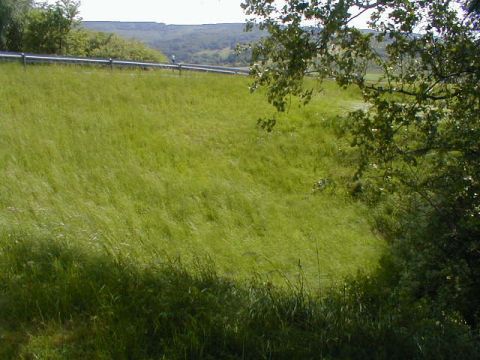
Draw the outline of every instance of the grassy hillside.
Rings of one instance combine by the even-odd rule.
[[[348,144],[335,135],[343,131],[338,114],[361,105],[355,92],[339,90],[331,83],[309,108],[299,108],[293,103],[271,134],[256,127],[257,118],[274,114],[261,95],[249,95],[247,78],[164,72],[142,72],[74,67],[30,66],[24,71],[20,66],[0,63],[0,162],[2,178],[0,185],[0,359],[287,359],[456,358],[477,359],[480,350],[464,322],[428,311],[428,307],[406,305],[396,299],[386,277],[376,273],[335,286],[332,282],[360,270],[372,271],[385,245],[371,232],[367,210],[347,196],[345,184],[353,172]],[[309,288],[297,278],[302,273]]]
[[[371,267],[377,260],[383,244],[371,231],[365,209],[344,196],[342,180],[352,174],[343,154],[349,146],[337,142],[333,117],[356,103],[356,94],[331,88],[308,109],[292,108],[271,134],[255,127],[258,117],[273,115],[262,96],[248,94],[248,79],[192,74],[180,76],[172,72],[112,72],[100,69],[48,67],[29,67],[26,72],[14,65],[1,65],[0,70],[0,108],[0,163],[4,176],[0,186],[0,226],[9,231],[21,231],[83,244],[88,247],[104,248],[113,253],[125,253],[140,259],[179,257],[189,263],[195,257],[211,257],[222,273],[237,278],[250,278],[255,271],[276,279],[286,277],[293,280],[301,270],[312,285]],[[313,191],[315,182],[328,178],[331,184],[323,191]]]

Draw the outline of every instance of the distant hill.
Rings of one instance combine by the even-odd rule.
[[[236,55],[235,48],[239,44],[257,41],[267,34],[257,29],[250,32],[244,32],[245,24],[235,23],[200,25],[167,25],[162,23],[146,22],[121,22],[87,21],[82,24],[87,29],[118,34],[123,37],[137,39],[162,52],[170,57],[174,54],[178,62],[229,65],[235,65],[239,66],[248,64],[247,55],[240,56]]]
[[[98,21],[85,21],[82,26],[90,30],[114,33],[122,37],[141,41],[153,48],[159,50],[170,58],[174,54],[178,62],[217,65],[244,66],[249,65],[249,54],[237,55],[235,51],[237,45],[255,42],[268,35],[267,31],[261,31],[257,28],[245,33],[245,24],[239,23],[208,24],[202,25],[168,25],[163,23],[147,22],[120,22]],[[380,54],[385,54],[385,48],[387,41],[380,43],[374,42],[374,46]],[[361,30],[370,34],[373,30]],[[372,65],[371,70],[375,71],[376,67]]]

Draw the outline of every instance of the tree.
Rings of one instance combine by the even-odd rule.
[[[78,17],[80,2],[73,0],[62,0],[56,2],[54,5],[42,4],[29,12],[24,37],[24,43],[25,51],[32,52],[52,54],[67,54],[73,52],[69,47],[72,43],[69,39],[74,33],[80,22]]]
[[[14,51],[19,51],[22,46],[22,35],[25,22],[25,18],[27,13],[31,8],[33,4],[32,0],[0,0],[0,49]]]
[[[85,55],[89,57],[112,58],[119,59],[123,59],[135,61],[160,62],[164,62],[168,60],[161,52],[150,48],[141,42],[134,40],[128,40],[111,33],[84,31],[87,38],[87,41],[85,47]]]
[[[411,297],[433,300],[459,312],[472,324],[480,321],[479,299],[480,283],[480,1],[476,0],[286,0],[244,0],[243,7],[260,27],[269,31],[270,37],[253,47],[252,71],[256,78],[253,88],[266,85],[269,100],[281,111],[285,110],[286,98],[291,93],[308,102],[314,90],[304,88],[304,77],[308,75],[321,79],[334,78],[340,86],[358,86],[369,106],[369,110],[360,110],[350,114],[353,143],[361,155],[358,177],[379,193],[387,191],[399,195],[411,205],[402,219],[409,218],[396,234],[395,248],[398,261],[403,269],[400,281]],[[362,31],[351,25],[353,20],[368,15],[370,32]],[[380,70],[379,81],[367,81],[366,74],[372,68]]]

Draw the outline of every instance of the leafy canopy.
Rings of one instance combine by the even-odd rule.
[[[112,58],[118,58],[127,60],[161,62],[168,59],[160,52],[149,48],[139,41],[124,39],[113,34],[89,31],[82,28],[79,13],[80,2],[75,0],[59,0],[53,4],[43,3],[37,3],[31,0],[0,0],[0,50],[81,56]]]
[[[405,271],[416,296],[440,297],[472,322],[479,317],[479,306],[475,294],[480,293],[480,28],[480,1],[450,0],[289,0],[285,1],[263,0],[244,0],[243,7],[254,23],[271,33],[269,37],[254,47],[252,71],[256,78],[253,88],[266,85],[269,100],[281,111],[285,110],[287,96],[294,94],[308,102],[313,90],[304,88],[304,76],[313,76],[320,80],[333,77],[343,87],[354,85],[361,89],[368,108],[351,113],[349,122],[354,145],[362,156],[358,174],[379,193],[391,192],[401,195],[411,206],[398,203],[397,208],[404,206],[416,225],[400,229],[396,238],[412,239],[402,256],[410,271]],[[369,31],[362,31],[351,25],[360,15],[368,18]],[[378,79],[373,82],[367,73],[378,72]]]
[[[0,49],[10,49],[14,51],[20,50],[21,42],[22,41],[21,36],[26,14],[33,4],[33,0],[0,0]]]
[[[61,0],[52,5],[45,3],[37,6],[28,13],[24,36],[24,49],[29,52],[64,54],[70,53],[69,48],[71,43],[70,39],[72,34],[80,24],[79,11],[80,2],[72,0]]]

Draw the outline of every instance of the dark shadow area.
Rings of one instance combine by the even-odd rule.
[[[300,288],[282,290],[256,280],[248,284],[237,284],[219,277],[209,264],[199,264],[189,270],[175,262],[140,264],[131,259],[48,239],[35,239],[28,236],[2,234],[0,245],[0,358],[120,359],[185,358],[220,359],[273,359],[346,358],[357,359],[454,358],[473,359],[479,356],[477,344],[468,327],[452,317],[435,313],[426,306],[407,307],[395,299],[382,276],[364,277],[349,281],[343,288],[329,291],[320,297],[310,295]]]

